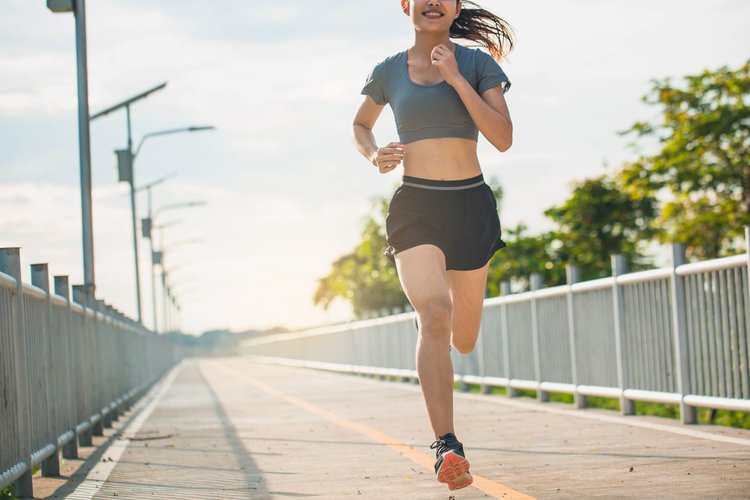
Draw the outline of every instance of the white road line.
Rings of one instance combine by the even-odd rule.
[[[124,424],[118,432],[123,434],[106,448],[103,451],[110,460],[98,462],[89,472],[84,480],[79,485],[74,492],[67,496],[68,499],[83,500],[91,500],[99,491],[102,484],[106,482],[130,442],[124,434],[127,429],[129,437],[135,435],[146,421],[171,385],[174,379],[184,366],[185,361],[183,360],[172,368],[163,380],[157,392],[142,402],[143,408],[130,420]]]

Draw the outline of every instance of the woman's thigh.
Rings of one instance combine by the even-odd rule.
[[[477,340],[485,295],[489,262],[480,269],[466,271],[458,271],[452,270],[447,272],[447,279],[453,306],[452,322],[453,344],[461,352],[472,350]]]
[[[435,308],[447,308],[449,312],[451,307],[449,286],[445,268],[445,255],[436,245],[426,244],[416,246],[398,253],[395,256],[399,278],[404,292],[417,313],[424,314]]]

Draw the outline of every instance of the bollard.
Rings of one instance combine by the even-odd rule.
[[[73,438],[64,445],[62,451],[63,458],[70,459],[78,459],[78,436],[76,422],[77,416],[75,412],[76,404],[76,380],[72,366],[72,360],[75,359],[73,345],[73,338],[71,322],[70,291],[68,276],[55,276],[54,281],[55,293],[66,300],[65,341],[65,348],[67,361],[65,369],[65,377],[67,390],[65,396],[66,404],[68,411],[66,418],[66,422],[72,422],[72,427],[68,430],[73,433]]]
[[[569,339],[571,362],[571,381],[574,387],[574,404],[576,408],[581,409],[586,408],[587,404],[586,396],[578,392],[579,380],[579,373],[577,361],[576,324],[575,317],[575,297],[572,290],[572,285],[581,281],[580,267],[570,264],[566,266],[567,296],[568,326]]]
[[[19,248],[1,248],[0,253],[0,271],[16,279],[16,298],[12,321],[13,325],[14,366],[16,378],[17,407],[18,443],[18,456],[26,464],[26,470],[13,484],[14,493],[18,496],[33,498],[31,447],[30,411],[29,396],[27,345],[24,317],[23,290]]]
[[[56,363],[53,354],[52,339],[51,302],[48,264],[33,264],[31,268],[32,284],[45,292],[45,313],[42,325],[43,347],[45,363],[43,370],[45,374],[45,386],[46,408],[45,414],[47,421],[47,440],[54,448],[54,454],[42,461],[41,468],[43,477],[60,476],[60,467],[58,451],[58,437],[56,431],[56,426],[58,421],[57,412],[57,406],[55,402],[55,392],[52,386],[58,378],[59,374],[55,368]]]

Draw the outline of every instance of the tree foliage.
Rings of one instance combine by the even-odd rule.
[[[350,302],[356,317],[361,318],[386,310],[391,311],[395,308],[403,308],[408,302],[400,286],[395,266],[383,253],[387,246],[384,223],[388,201],[384,198],[376,198],[373,202],[373,214],[367,217],[362,235],[362,240],[351,253],[342,256],[333,263],[330,273],[320,280],[313,298],[314,304],[327,308],[336,297]]]
[[[657,214],[656,200],[648,194],[639,194],[628,188],[620,180],[606,175],[574,183],[572,195],[561,206],[549,208],[544,213],[557,224],[557,229],[552,232],[550,245],[554,246],[556,261],[579,266],[583,279],[591,279],[608,276],[611,272],[611,255],[623,254],[631,270],[643,269],[650,264],[645,254],[645,244],[652,238],[651,222]]]
[[[659,109],[659,119],[652,122],[637,122],[621,134],[635,136],[635,144],[654,150],[648,154],[639,152],[639,157],[612,176],[606,175],[574,183],[570,197],[561,205],[547,209],[544,214],[555,223],[555,230],[532,236],[523,224],[505,229],[503,238],[508,245],[490,264],[487,294],[498,295],[501,281],[509,281],[514,292],[528,288],[531,273],[542,274],[546,287],[564,283],[566,263],[579,265],[584,279],[609,276],[612,254],[624,254],[632,271],[650,266],[645,246],[654,239],[663,243],[686,242],[691,257],[711,258],[741,250],[744,226],[750,223],[750,60],[737,70],[724,67],[685,78],[685,86],[673,85],[670,79],[652,81],[652,89],[642,100]],[[387,245],[383,223],[387,209],[387,199],[376,199],[374,215],[366,220],[361,243],[350,253],[336,260],[328,276],[320,280],[314,302],[326,307],[337,297],[350,301],[358,317],[407,305],[393,263],[382,254]],[[497,179],[489,179],[500,208],[504,192]]]
[[[565,270],[552,246],[552,233],[544,233],[537,235],[528,234],[528,228],[523,224],[503,230],[503,240],[509,245],[500,251],[491,261],[488,276],[488,296],[494,296],[501,295],[500,282],[509,282],[512,291],[516,292],[530,289],[530,284],[529,280],[532,273],[539,273],[543,278],[545,286],[554,286],[565,282]]]
[[[689,255],[702,258],[712,258],[738,250],[744,225],[750,224],[750,60],[736,71],[724,66],[715,71],[705,71],[698,75],[685,77],[685,87],[674,86],[670,79],[652,81],[652,90],[642,98],[647,103],[660,109],[661,119],[656,123],[638,122],[622,133],[633,135],[644,144],[655,138],[659,150],[653,154],[645,154],[624,168],[620,175],[623,181],[644,196],[658,196],[665,199],[660,214],[654,221],[655,234],[661,242],[681,241],[687,243]]]

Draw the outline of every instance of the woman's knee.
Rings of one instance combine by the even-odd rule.
[[[475,348],[477,340],[477,335],[464,335],[466,336],[456,335],[454,331],[452,338],[452,344],[459,353],[463,355],[467,355],[471,353]]]
[[[426,301],[417,309],[418,319],[420,327],[420,333],[449,333],[451,328],[452,312],[452,303],[449,297],[436,297]]]

